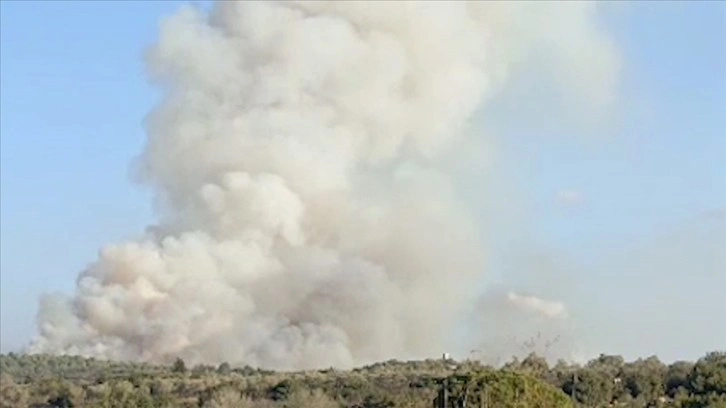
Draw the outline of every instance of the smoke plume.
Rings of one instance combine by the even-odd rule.
[[[537,314],[550,319],[563,318],[567,318],[567,311],[565,306],[562,302],[543,299],[532,295],[523,295],[512,292],[507,292],[507,300],[521,310]]]
[[[477,284],[485,270],[481,232],[455,191],[453,178],[438,159],[472,134],[468,120],[505,86],[517,66],[531,62],[526,56],[539,54],[548,68],[594,104],[606,103],[616,66],[611,45],[595,25],[594,4],[578,2],[546,7],[532,3],[476,2],[220,2],[209,15],[188,6],[163,22],[158,43],[147,53],[150,76],[164,91],[164,98],[147,119],[148,141],[136,164],[139,180],[154,189],[159,221],[135,241],[104,247],[97,260],[79,275],[73,296],[48,296],[40,302],[39,334],[30,351],[162,362],[179,356],[193,363],[242,363],[278,369],[351,366],[385,358],[410,358],[437,355],[449,345],[462,316],[481,294]],[[553,305],[514,295],[511,301],[552,314],[561,312]]]

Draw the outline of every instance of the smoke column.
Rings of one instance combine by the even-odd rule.
[[[162,362],[179,356],[192,363],[242,363],[277,369],[350,366],[381,359],[437,356],[452,342],[451,335],[481,291],[476,285],[485,269],[480,232],[457,195],[451,177],[437,159],[463,142],[471,116],[503,88],[511,71],[533,49],[548,51],[553,66],[567,66],[579,73],[570,80],[598,104],[609,79],[607,42],[593,26],[594,4],[582,3],[561,6],[557,13],[534,4],[487,2],[222,2],[208,15],[188,6],[163,22],[158,43],[147,53],[150,76],[164,91],[164,99],[147,117],[148,141],[136,164],[140,181],[154,189],[159,221],[135,241],[103,247],[98,259],[79,275],[73,296],[47,296],[41,300],[38,335],[29,352],[64,353],[119,359]],[[584,64],[575,56],[577,51],[589,51]]]

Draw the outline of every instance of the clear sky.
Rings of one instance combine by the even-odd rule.
[[[621,103],[613,122],[597,131],[557,125],[543,114],[526,123],[514,119],[519,109],[538,110],[503,97],[490,114],[502,137],[500,171],[520,203],[510,217],[496,217],[496,208],[508,204],[488,199],[481,220],[499,238],[491,266],[510,284],[569,301],[590,339],[590,347],[631,357],[658,354],[665,359],[696,358],[707,351],[726,347],[726,54],[726,2],[636,2],[609,10],[607,22],[623,57]],[[129,181],[129,162],[141,149],[144,137],[142,121],[157,96],[144,77],[142,51],[156,39],[159,18],[176,10],[182,2],[106,2],[2,1],[0,127],[1,137],[1,259],[0,318],[2,352],[18,349],[33,335],[38,295],[55,290],[71,292],[78,272],[96,258],[99,247],[137,235],[152,219],[149,194]]]

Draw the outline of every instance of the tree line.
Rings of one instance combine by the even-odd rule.
[[[71,356],[0,354],[0,407],[48,407],[155,408],[160,407],[245,408],[348,407],[352,408],[433,407],[440,403],[445,384],[452,408],[466,400],[469,407],[575,407],[690,408],[701,407],[726,408],[726,352],[711,352],[694,362],[681,361],[666,365],[655,357],[626,362],[621,356],[602,355],[582,365],[559,362],[551,367],[543,357],[532,354],[521,360],[516,358],[498,369],[475,361],[429,360],[404,362],[393,360],[346,371],[332,369],[300,372],[276,372],[250,367],[233,367],[226,362],[217,366],[203,365],[188,367],[181,358],[169,365],[160,365],[107,361]]]

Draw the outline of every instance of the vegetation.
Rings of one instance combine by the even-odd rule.
[[[279,373],[246,367],[235,368],[224,362],[218,367],[204,366],[188,367],[180,358],[169,366],[104,361],[67,356],[55,357],[44,355],[0,355],[0,407],[90,407],[113,408],[129,407],[262,408],[334,408],[435,407],[446,399],[449,407],[457,407],[465,401],[467,407],[637,407],[690,408],[701,407],[726,408],[726,352],[712,352],[695,362],[677,362],[667,366],[654,357],[626,363],[622,357],[603,355],[581,366],[561,362],[550,368],[544,359],[533,354],[521,361],[514,360],[498,370],[472,361],[460,362],[433,360],[406,362],[390,361],[348,371],[328,370],[288,373]]]

